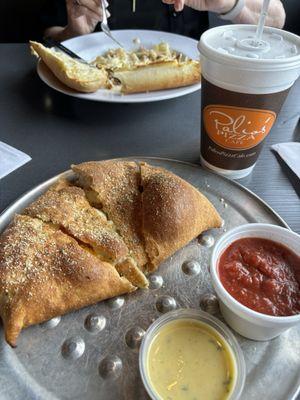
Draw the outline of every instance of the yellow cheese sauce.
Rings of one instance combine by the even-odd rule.
[[[166,400],[224,400],[229,398],[235,385],[236,377],[236,364],[234,356],[229,346],[216,330],[204,323],[191,319],[180,319],[168,323],[160,329],[150,344],[147,359],[147,370],[150,384],[159,399]]]

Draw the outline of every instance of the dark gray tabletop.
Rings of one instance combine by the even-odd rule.
[[[0,140],[5,142],[27,153],[33,160],[0,181],[0,212],[23,193],[39,183],[69,168],[69,164],[83,161],[125,156],[158,156],[199,163],[200,92],[180,98],[162,102],[136,105],[95,103],[72,98],[56,92],[46,86],[38,77],[35,69],[36,61],[30,54],[27,45],[17,44],[0,44],[0,122]],[[270,144],[288,141],[300,141],[300,128],[298,124],[300,109],[300,80],[291,91],[274,128],[266,141],[262,154],[252,175],[239,181],[267,202],[281,215],[294,231],[300,233],[300,186],[299,181],[288,168],[270,149]]]
[[[56,92],[46,86],[38,77],[35,69],[36,61],[30,54],[27,45],[17,44],[0,44],[0,80],[1,84],[0,97],[0,140],[5,142],[27,153],[33,160],[0,181],[0,212],[24,192],[46,179],[69,168],[69,164],[83,161],[125,156],[158,156],[199,163],[200,92],[175,99],[161,102],[135,105],[95,103],[72,98]],[[289,141],[300,141],[300,128],[298,124],[300,109],[300,80],[292,89],[275,125],[267,139],[262,154],[252,175],[239,181],[267,202],[281,215],[294,231],[300,233],[300,183],[289,169],[270,149],[270,144]]]

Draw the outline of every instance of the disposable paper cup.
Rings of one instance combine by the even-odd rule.
[[[278,226],[269,224],[254,223],[240,226],[229,231],[220,238],[216,244],[211,255],[210,270],[213,286],[220,301],[220,309],[225,320],[234,330],[243,336],[254,340],[263,341],[272,339],[288,329],[300,323],[300,314],[289,316],[273,316],[260,313],[253,310],[243,305],[228,293],[222,284],[219,277],[217,269],[219,258],[222,253],[230,244],[239,239],[250,237],[268,239],[284,245],[300,257],[300,235],[289,230]]]
[[[242,178],[252,171],[261,150],[264,140],[273,125],[290,88],[299,76],[300,72],[300,37],[289,32],[269,27],[265,28],[261,46],[253,48],[253,38],[257,26],[251,25],[229,25],[214,28],[207,31],[201,36],[198,46],[201,58],[202,72],[202,94],[201,152],[200,156],[202,164],[218,173],[234,179]]]

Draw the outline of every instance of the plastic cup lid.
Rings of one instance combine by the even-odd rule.
[[[226,25],[207,30],[201,37],[198,47],[201,54],[218,62],[234,65],[246,64],[250,67],[256,69],[266,69],[279,70],[300,67],[300,37],[287,31],[265,26],[261,41],[258,46],[254,41],[256,29],[256,25]]]

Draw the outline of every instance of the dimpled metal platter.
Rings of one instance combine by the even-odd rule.
[[[149,290],[139,290],[132,294],[108,300],[61,317],[57,317],[45,323],[25,329],[20,335],[17,349],[12,349],[5,343],[2,329],[0,343],[0,399],[46,399],[125,400],[148,399],[139,376],[138,363],[139,348],[145,332],[151,323],[163,313],[181,307],[200,308],[222,319],[219,313],[218,301],[212,290],[208,269],[209,258],[216,239],[228,229],[247,222],[264,222],[286,226],[283,220],[260,199],[240,185],[204,170],[195,165],[170,160],[151,158],[138,159],[166,168],[182,177],[201,190],[215,206],[224,220],[222,228],[206,232],[170,258],[149,279],[150,283]],[[299,387],[300,355],[300,327],[291,329],[272,341],[264,342],[255,342],[236,335],[244,353],[247,367],[247,377],[242,399],[286,400],[296,398]],[[21,210],[54,183],[59,178],[54,177],[24,195],[0,216],[0,231],[6,226],[14,213]],[[58,176],[73,177],[70,171]]]

